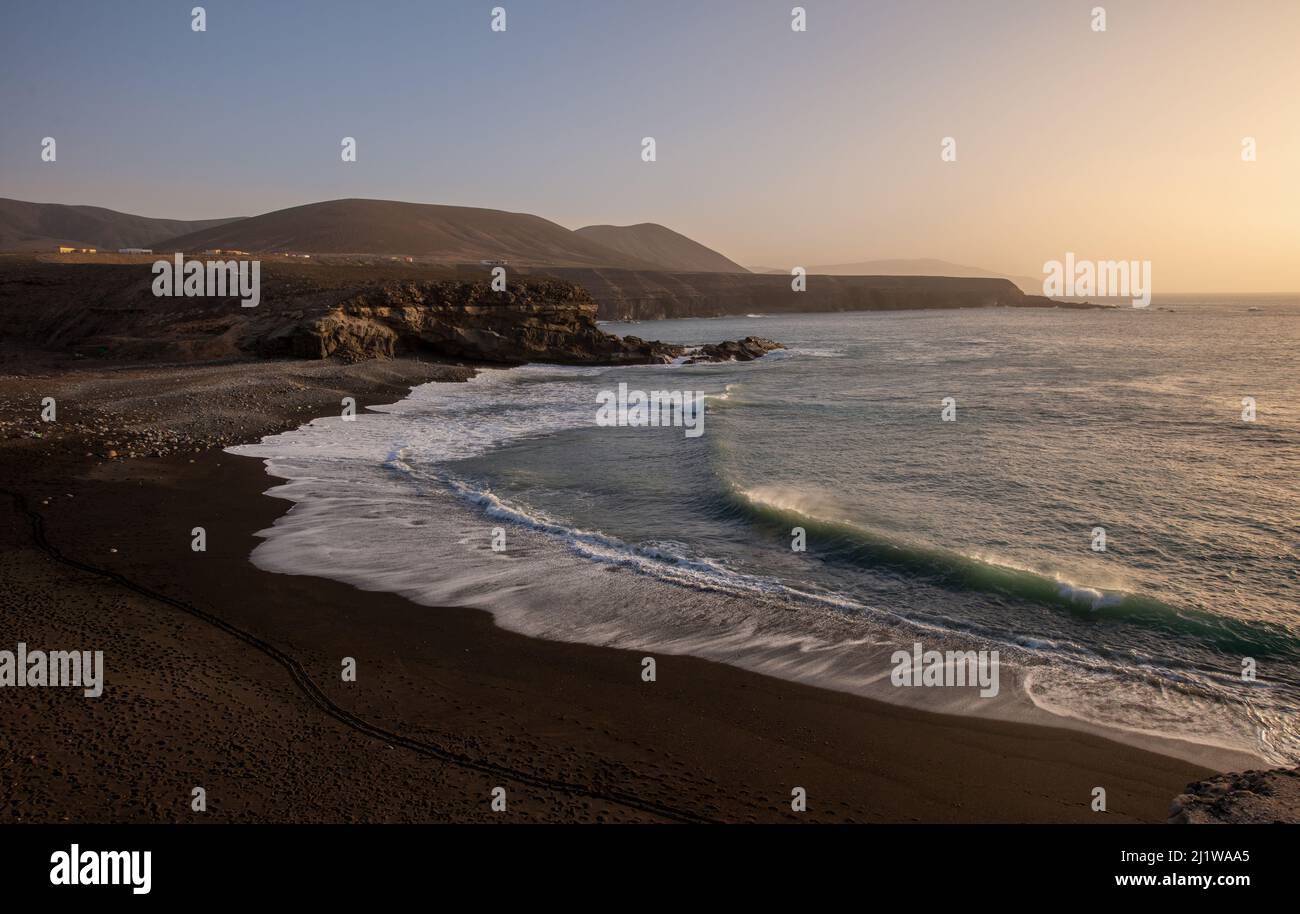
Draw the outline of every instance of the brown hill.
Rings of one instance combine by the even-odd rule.
[[[717,252],[681,234],[653,222],[628,226],[594,225],[576,229],[577,234],[628,256],[653,263],[665,270],[677,272],[704,272],[745,273],[749,271]]]
[[[128,247],[151,247],[157,242],[180,234],[204,230],[233,222],[238,218],[189,221],[146,217],[90,206],[37,203],[0,198],[0,250],[50,250],[63,243],[114,251]]]
[[[503,260],[516,265],[543,265],[655,269],[658,265],[609,249],[557,224],[534,215],[468,207],[357,199],[345,199],[298,206],[261,215],[235,223],[171,238],[163,244],[163,249],[193,252],[217,248],[255,252],[286,251],[329,254],[404,255],[446,263],[473,263],[483,260]]]

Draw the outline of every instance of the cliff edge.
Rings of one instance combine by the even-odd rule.
[[[577,364],[660,364],[689,353],[686,347],[611,335],[596,326],[598,305],[585,290],[568,281],[544,277],[513,277],[504,290],[495,292],[486,279],[469,280],[446,271],[377,266],[322,266],[270,261],[261,263],[258,305],[244,308],[237,297],[155,296],[151,261],[104,263],[64,263],[12,256],[0,258],[0,339],[10,355],[37,352],[124,361],[212,361],[263,358],[333,359],[350,362],[411,356],[487,364],[515,365],[530,362]],[[754,340],[715,352],[689,350],[695,360],[748,359],[778,346],[770,341]]]

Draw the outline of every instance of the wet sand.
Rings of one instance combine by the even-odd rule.
[[[467,376],[463,369],[400,361],[356,366],[291,363],[64,372],[0,379],[6,438],[0,446],[6,493],[0,497],[0,647],[104,650],[107,683],[102,698],[86,699],[78,689],[0,689],[0,821],[175,822],[579,822],[612,821],[843,822],[1162,822],[1188,783],[1209,776],[1208,769],[1076,731],[932,714],[753,674],[708,661],[660,655],[656,683],[641,681],[641,653],[530,639],[495,628],[489,614],[467,607],[432,608],[323,579],[265,573],[247,561],[260,531],[290,507],[263,493],[275,484],[258,461],[226,454],[216,445],[259,437],[335,409],[341,395],[355,396],[359,405],[391,402],[422,380]],[[130,423],[141,429],[130,452],[163,455],[105,459],[113,436]],[[58,397],[60,431],[34,422],[43,395]],[[1089,808],[1096,785],[1107,789],[1108,813]],[[807,789],[807,812],[790,810],[794,787]],[[193,527],[206,528],[207,552],[191,550]],[[344,657],[356,658],[357,681],[341,680]],[[491,810],[491,792],[504,786],[507,811]],[[206,790],[207,811],[191,810],[193,788]]]

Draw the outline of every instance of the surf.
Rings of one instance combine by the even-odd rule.
[[[787,539],[793,527],[803,527],[821,559],[869,569],[890,568],[949,589],[981,592],[1056,608],[1090,620],[1133,623],[1181,637],[1191,637],[1220,650],[1237,655],[1292,659],[1300,658],[1300,643],[1285,628],[1262,622],[1248,623],[1197,609],[1177,607],[1152,596],[1078,582],[1068,578],[981,555],[958,552],[870,528],[848,520],[810,513],[808,496],[793,490],[774,488],[746,488],[732,484],[726,488],[726,503],[769,537]]]

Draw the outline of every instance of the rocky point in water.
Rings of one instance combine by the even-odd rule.
[[[686,360],[687,364],[706,362],[751,361],[761,357],[771,351],[786,348],[781,344],[765,338],[750,336],[738,341],[730,341],[714,344],[707,344],[694,351],[689,351],[690,357]]]

